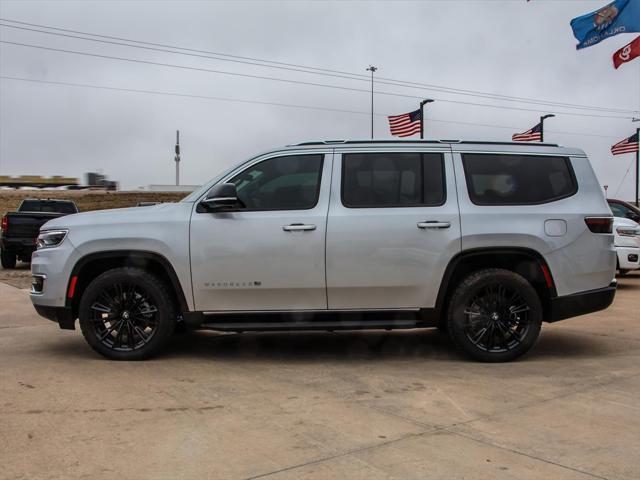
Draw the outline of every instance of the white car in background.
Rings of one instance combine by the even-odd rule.
[[[613,229],[614,233],[614,243],[618,258],[617,263],[617,268],[622,276],[631,270],[635,270],[640,268],[640,224],[626,218],[614,217]]]

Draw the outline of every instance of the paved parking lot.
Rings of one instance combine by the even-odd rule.
[[[446,337],[435,331],[218,335],[206,331],[179,336],[164,357],[141,363],[112,363],[97,356],[85,343],[79,331],[60,331],[54,324],[36,316],[24,290],[0,283],[0,478],[246,479],[251,478],[290,479],[514,479],[637,479],[640,442],[640,274],[622,280],[614,305],[607,311],[545,326],[538,345],[525,359],[514,363],[491,365],[468,362],[458,355]]]

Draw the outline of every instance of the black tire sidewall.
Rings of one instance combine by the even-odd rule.
[[[172,297],[164,284],[155,276],[141,269],[129,267],[124,267],[107,271],[93,280],[83,292],[78,311],[80,328],[86,340],[93,349],[107,358],[115,360],[140,360],[148,358],[158,353],[166,344],[174,332],[176,321],[175,306],[172,301]],[[158,323],[155,333],[147,344],[137,349],[129,351],[116,351],[103,344],[98,338],[91,321],[91,313],[90,308],[100,292],[105,288],[119,282],[134,283],[146,291],[158,309],[157,316]]]
[[[538,294],[531,284],[523,277],[517,273],[501,269],[486,269],[467,276],[456,289],[449,303],[447,323],[449,332],[454,343],[473,359],[485,362],[504,362],[513,360],[524,354],[535,344],[540,332],[543,315],[542,305]],[[497,283],[501,283],[519,293],[530,307],[529,313],[530,327],[522,343],[515,348],[506,352],[488,352],[477,347],[468,339],[464,330],[465,316],[464,311],[470,299],[479,291],[485,287]]]

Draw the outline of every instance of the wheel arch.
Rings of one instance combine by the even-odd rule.
[[[66,306],[72,308],[73,318],[77,318],[78,308],[82,294],[91,281],[104,272],[115,268],[126,267],[139,267],[157,276],[170,288],[177,306],[180,312],[187,312],[189,308],[184,291],[177,275],[171,263],[162,255],[154,252],[139,250],[115,250],[88,254],[80,258],[73,267],[67,286]],[[68,294],[73,289],[73,296]]]
[[[486,268],[502,268],[520,274],[533,286],[540,298],[544,313],[544,318],[548,318],[551,308],[551,299],[557,295],[553,276],[543,256],[538,252],[532,249],[520,247],[488,247],[466,250],[461,252],[452,259],[445,270],[436,300],[436,309],[441,312],[445,312],[450,298],[462,279],[473,272]]]

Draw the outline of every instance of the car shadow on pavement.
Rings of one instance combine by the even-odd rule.
[[[192,357],[230,360],[239,359],[266,359],[290,362],[355,361],[380,361],[417,358],[445,361],[467,361],[446,334],[441,333],[434,329],[397,332],[379,332],[373,331],[328,333],[320,332],[266,333],[221,334],[213,332],[191,332],[176,338],[162,357],[167,358],[179,358]],[[604,339],[588,337],[573,332],[543,331],[539,341],[521,361],[525,361],[550,357],[592,357],[610,353],[612,349],[606,348]]]

